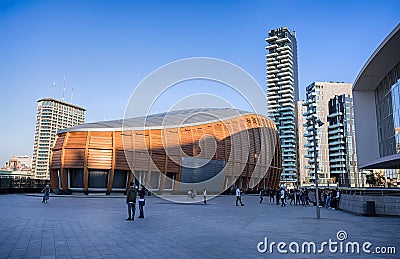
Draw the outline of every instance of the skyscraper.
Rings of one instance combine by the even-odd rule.
[[[314,143],[313,126],[306,123],[304,125],[307,131],[304,136],[307,137],[307,143],[303,146],[307,149],[307,153],[304,157],[308,159],[308,165],[306,165],[307,173],[310,181],[315,182],[314,167],[315,158],[314,149],[314,145],[317,145],[317,158],[319,177],[319,182],[323,184],[328,184],[328,181],[331,177],[330,173],[331,169],[329,155],[329,144],[328,140],[331,136],[331,144],[335,143],[332,138],[335,131],[330,131],[330,135],[328,134],[329,126],[332,130],[336,125],[329,125],[328,121],[327,121],[329,113],[328,104],[331,99],[336,95],[340,95],[344,94],[351,97],[351,91],[352,85],[347,83],[327,82],[315,82],[306,87],[306,99],[303,105],[307,107],[307,111],[303,114],[308,122],[312,124],[311,120],[314,116],[325,124],[320,127],[317,127],[316,143]]]
[[[270,30],[266,39],[268,54],[266,55],[267,71],[267,101],[268,115],[275,123],[278,129],[279,135],[281,141],[282,155],[282,166],[281,183],[294,184],[297,180],[298,165],[297,156],[296,116],[295,111],[295,102],[299,100],[298,85],[297,46],[296,36],[295,32],[291,32],[287,27],[283,27],[274,30]]]
[[[63,129],[84,123],[84,115],[85,109],[81,107],[51,98],[46,98],[38,100],[35,134],[34,143],[34,149],[32,163],[32,170],[36,177],[40,179],[50,179],[49,165],[51,152],[53,146],[57,131]]]
[[[329,124],[328,129],[329,156],[331,177],[335,177],[340,186],[360,186],[361,184],[358,172],[357,165],[355,141],[354,115],[353,108],[353,101],[351,97],[345,94],[337,95],[329,100],[329,111],[328,120]]]

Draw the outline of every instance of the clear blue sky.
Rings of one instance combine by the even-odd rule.
[[[174,1],[28,1],[0,1],[0,84],[1,90],[0,165],[13,155],[32,155],[37,99],[53,96],[52,84],[54,80],[58,84],[56,97],[60,99],[64,74],[67,79],[66,102],[70,99],[70,90],[74,87],[74,103],[87,109],[86,122],[122,118],[127,101],[135,86],[147,75],[157,68],[175,60],[191,57],[214,57],[234,63],[247,71],[265,88],[265,40],[268,30],[284,26],[296,31],[298,42],[299,79],[300,95],[304,99],[304,88],[313,81],[342,81],[352,83],[365,62],[380,43],[400,21],[400,1],[213,1],[209,0],[195,1],[186,0]],[[216,85],[207,89],[218,95],[224,92]],[[235,103],[235,95],[228,95],[230,103]]]

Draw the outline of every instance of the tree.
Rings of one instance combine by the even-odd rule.
[[[385,182],[385,180],[384,176],[382,172],[371,172],[370,174],[366,175],[366,183],[374,187],[383,186]]]

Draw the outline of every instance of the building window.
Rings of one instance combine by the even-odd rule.
[[[82,188],[84,187],[83,183],[83,179],[84,173],[83,169],[68,169],[69,175],[69,188]]]

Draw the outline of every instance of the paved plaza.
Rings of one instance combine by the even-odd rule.
[[[400,250],[400,218],[365,217],[321,208],[321,220],[315,219],[316,207],[291,206],[281,207],[264,202],[260,205],[258,196],[246,195],[242,198],[245,206],[234,206],[235,196],[220,196],[209,201],[209,205],[172,203],[153,196],[147,197],[145,209],[145,218],[126,222],[127,212],[124,196],[51,196],[48,204],[42,204],[40,195],[0,195],[0,258],[311,258],[337,258],[341,257],[352,258],[399,258]],[[330,240],[342,243],[344,248],[347,242],[357,242],[361,245],[365,242],[369,242],[373,245],[368,247],[372,254],[367,255],[362,251],[358,254],[341,252],[330,252],[326,245],[323,254],[301,253],[301,247],[304,242],[315,242],[319,250],[320,244]],[[289,244],[294,242],[291,247],[296,252],[296,243],[300,246],[299,253],[290,252],[283,254],[277,251],[277,245],[273,246],[273,252],[260,253],[256,246],[266,238],[270,247],[270,242],[285,242],[287,246],[281,248],[288,250]],[[396,247],[396,255],[378,255],[373,252],[375,247]],[[341,242],[337,238],[338,231],[348,237]],[[260,244],[260,250],[264,249],[264,245]]]

